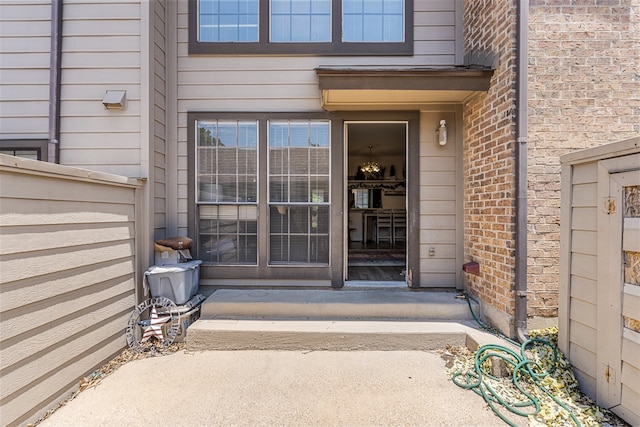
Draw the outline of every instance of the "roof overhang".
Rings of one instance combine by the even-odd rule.
[[[319,80],[319,87],[322,92],[322,107],[327,111],[350,110],[415,110],[424,105],[439,103],[460,103],[474,95],[488,90],[494,70],[462,67],[444,68],[408,67],[404,68],[390,67],[319,67],[315,70]]]

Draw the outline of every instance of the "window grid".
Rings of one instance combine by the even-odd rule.
[[[199,203],[256,203],[257,197],[257,122],[251,121],[211,121],[198,123],[197,175]]]
[[[295,263],[328,265],[328,259],[329,231],[328,227],[329,207],[325,206],[292,205],[272,205],[270,209],[271,226],[270,239],[270,265],[290,265]]]
[[[189,54],[210,54],[233,55],[251,54],[261,55],[282,54],[305,55],[391,55],[396,56],[413,54],[413,0],[237,0],[189,0]],[[235,4],[251,4],[252,11],[242,23],[233,11],[234,21],[220,24],[215,6],[224,3]],[[232,35],[222,36],[222,29],[229,29]],[[354,12],[358,5],[366,9]]]
[[[269,198],[270,209],[269,260],[271,265],[285,264],[290,265],[296,263],[329,265],[329,230],[330,200],[329,187],[330,177],[329,152],[329,121],[271,121],[269,125]],[[300,130],[306,127],[306,135],[301,135]],[[313,129],[317,132],[314,139]],[[300,155],[305,152],[305,156]]]
[[[270,17],[270,41],[275,43],[282,42],[330,42],[332,38],[331,25],[331,0],[271,0]]]
[[[400,42],[404,41],[404,31],[397,31],[404,28],[404,7],[403,0],[343,0],[343,42]]]
[[[258,121],[220,120],[196,122],[197,139],[196,152],[196,171],[198,214],[198,253],[205,262],[224,264],[256,265],[258,233],[257,216],[257,163]]]
[[[205,262],[223,264],[234,264],[257,265],[257,207],[244,205],[200,205],[199,210],[199,230],[198,237],[200,258]]]
[[[198,39],[214,42],[257,42],[259,31],[259,0],[241,0],[235,1],[213,0],[199,0],[198,21]]]

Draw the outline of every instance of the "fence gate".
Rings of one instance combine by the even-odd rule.
[[[597,364],[601,375],[596,376],[597,386],[597,400],[600,405],[611,408],[625,419],[635,425],[640,423],[640,226],[640,170],[613,173],[607,171],[608,179],[599,180],[599,190],[605,190],[608,186],[608,195],[602,199],[603,206],[598,224],[598,241],[599,245],[598,268],[598,286],[597,321],[601,332],[598,336]],[[601,163],[606,164],[605,170],[615,170],[613,159]]]

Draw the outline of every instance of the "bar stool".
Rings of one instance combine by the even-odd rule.
[[[377,212],[376,229],[376,243],[379,243],[381,241],[385,241],[392,242],[392,214],[390,210],[381,210]]]
[[[393,240],[394,246],[398,242],[406,242],[406,211],[397,211],[399,212],[393,211]]]

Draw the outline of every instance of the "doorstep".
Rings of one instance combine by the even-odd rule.
[[[245,350],[252,349],[275,350],[432,350],[450,345],[474,348],[480,343],[490,341],[487,334],[475,327],[467,299],[458,298],[458,292],[401,291],[395,290],[308,290],[218,289],[202,305],[200,318],[190,326],[186,338],[187,348],[194,350]],[[474,313],[478,313],[478,304],[472,302]]]

